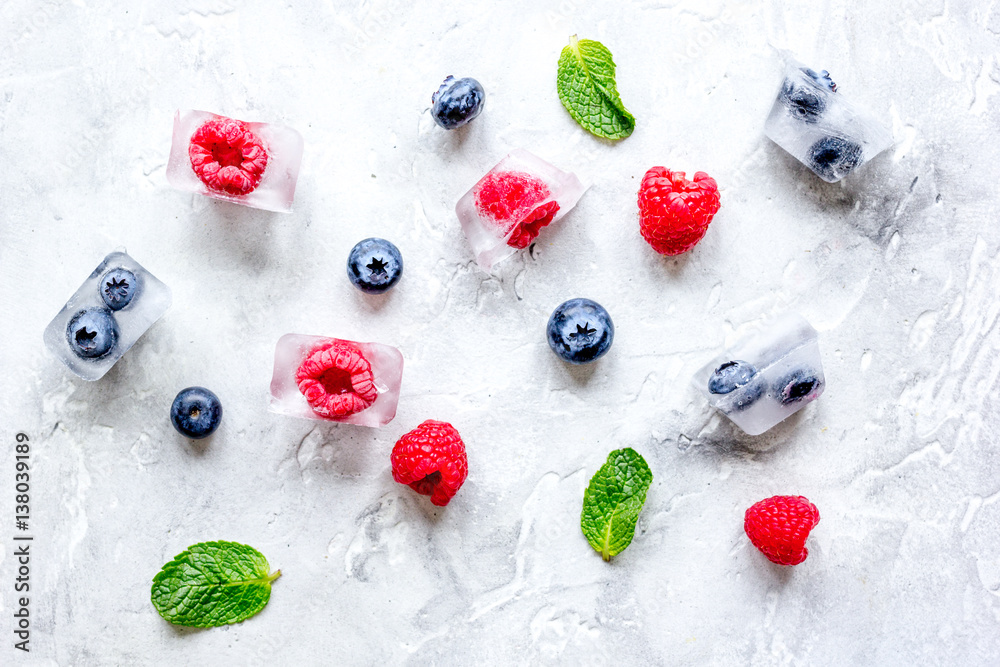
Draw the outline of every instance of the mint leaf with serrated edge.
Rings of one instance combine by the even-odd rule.
[[[626,549],[632,541],[639,514],[645,502],[647,491],[653,479],[652,472],[643,457],[630,447],[612,451],[608,456],[607,462],[592,477],[584,496],[581,518],[581,528],[590,545],[601,554],[606,562]]]
[[[610,139],[621,139],[630,136],[635,126],[635,119],[625,107],[617,90],[615,79],[615,65],[610,51],[600,42],[585,39],[579,40],[575,34],[570,39],[569,45],[563,48],[558,62],[557,87],[560,100],[572,117],[585,129],[599,137]]]
[[[151,593],[151,601],[161,616],[173,624],[197,627],[213,627],[240,622],[260,612],[269,600],[272,582],[280,576],[280,569],[271,575],[267,559],[258,551],[246,545],[223,540],[194,544],[166,564],[154,578]]]

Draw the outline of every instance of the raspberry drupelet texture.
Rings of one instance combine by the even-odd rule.
[[[654,167],[646,172],[639,190],[638,203],[640,214],[640,231],[643,237],[658,253],[666,255],[678,255],[691,249],[702,239],[710,222],[720,207],[720,200],[716,181],[704,172],[696,172],[692,180],[687,179],[684,172],[675,172],[663,167]]]
[[[745,512],[744,530],[751,541],[771,562],[782,565],[796,565],[804,561],[809,553],[805,543],[811,530],[820,520],[818,509],[803,496],[776,496],[757,502]]]
[[[192,168],[204,184],[211,190],[231,195],[247,195],[259,185],[268,163],[268,153],[261,139],[251,131],[245,122],[227,118],[219,118],[205,123],[195,132],[191,139],[188,152]]]
[[[527,247],[538,235],[541,229],[551,223],[560,208],[556,201],[543,202],[552,194],[545,182],[527,173],[510,171],[488,174],[476,192],[476,207],[484,217],[495,222],[504,235],[511,234],[506,244],[519,249]]]
[[[450,423],[427,420],[400,438],[395,444],[391,456],[393,478],[400,483],[409,485],[417,493],[430,496],[432,504],[445,507],[463,484],[468,474],[468,466],[465,447],[457,430]]]
[[[373,404],[377,396],[370,364],[357,348],[347,343],[337,341],[324,344],[312,350],[300,365],[295,376],[296,384],[316,414],[333,419],[342,418],[365,410]]]

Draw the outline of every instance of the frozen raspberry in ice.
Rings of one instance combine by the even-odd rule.
[[[286,334],[277,342],[268,408],[273,412],[309,419],[334,421],[376,427],[388,423],[395,415],[399,396],[403,359],[398,349],[378,343],[364,343],[324,337],[298,334]]]
[[[309,353],[296,372],[296,382],[300,391],[317,414],[331,418],[341,418],[365,410],[373,404],[377,396],[372,376],[371,365],[361,352],[349,343],[339,342],[322,343]]]
[[[586,188],[574,174],[562,171],[525,150],[519,149],[509,154],[466,193],[456,205],[456,213],[481,268],[488,272],[498,262],[535,241],[542,228],[564,216],[576,205]]]
[[[551,223],[559,209],[557,201],[544,201],[552,194],[544,181],[524,172],[490,172],[479,185],[475,198],[477,210],[484,219],[494,222],[499,232],[506,236],[508,246],[519,249],[527,247],[537,236],[541,228]]]
[[[253,191],[260,182],[268,162],[268,151],[259,138],[251,131],[246,123],[231,119],[210,120],[202,125],[191,138],[188,151],[192,167],[204,184],[211,189],[233,195],[245,195]]]
[[[275,124],[242,121],[203,111],[177,111],[175,118],[172,144],[166,172],[169,183],[175,188],[264,210],[290,212],[303,149],[303,138],[295,129]]]

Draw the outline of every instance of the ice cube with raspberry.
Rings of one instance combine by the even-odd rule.
[[[773,141],[805,165],[823,180],[832,183],[837,182],[893,144],[892,134],[881,121],[871,113],[842,95],[826,70],[818,72],[790,59],[787,64],[783,80],[765,123],[765,133]]]
[[[177,112],[174,119],[173,139],[166,171],[167,180],[174,188],[269,211],[290,212],[303,151],[303,138],[296,130],[282,125],[258,122],[246,122],[204,111],[186,110]]]
[[[361,342],[318,336],[289,333],[281,337],[276,346],[272,378],[270,386],[269,410],[275,413],[314,420],[331,421],[376,427],[389,423],[395,415],[399,397],[404,357],[397,348],[379,343]]]
[[[816,330],[802,316],[795,313],[786,313],[741,340],[695,373],[693,383],[709,402],[749,435],[760,435],[819,397],[826,388]]]
[[[123,250],[109,253],[72,296],[44,330],[43,339],[46,347],[74,373],[83,379],[92,381],[100,379],[170,307],[172,298],[171,290]]]
[[[578,202],[586,188],[575,174],[565,172],[523,149],[517,149],[510,153],[472,187],[456,204],[456,213],[480,267],[488,273],[499,262],[534,242],[543,228],[565,216]]]

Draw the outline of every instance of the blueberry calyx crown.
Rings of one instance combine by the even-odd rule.
[[[102,298],[107,306],[114,311],[120,310],[128,305],[136,294],[138,286],[138,280],[133,272],[123,268],[116,268],[105,273],[100,282],[100,289]]]
[[[822,386],[822,382],[812,371],[804,370],[799,370],[780,381],[776,387],[777,397],[783,406],[801,401],[815,394]]]
[[[93,359],[102,357],[109,353],[117,344],[119,333],[118,326],[110,310],[104,308],[81,310],[69,320],[66,332],[67,340],[73,353],[82,358]]]

